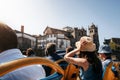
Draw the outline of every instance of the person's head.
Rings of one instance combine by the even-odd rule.
[[[46,46],[46,47],[45,51],[46,55],[52,54],[56,52],[56,44],[54,43],[48,43]]]
[[[80,38],[80,41],[77,41],[75,44],[77,48],[80,48],[80,52],[95,52],[96,50],[96,46],[94,42],[93,44],[93,39],[92,38],[87,36],[84,36]]]
[[[66,48],[66,53],[67,53],[73,50],[74,48],[70,46]]]
[[[28,48],[26,52],[27,57],[28,56],[32,56],[35,55],[35,54],[32,48]]]
[[[80,46],[82,46],[80,48],[80,52],[78,54],[80,58],[87,58],[89,62],[92,62],[90,63],[94,62],[93,59],[94,58],[96,57],[96,46],[93,42],[93,39],[90,37],[84,36],[79,39],[81,40],[75,43],[77,44],[75,44],[77,48]],[[81,44],[81,43],[85,43],[86,44]]]
[[[23,53],[21,54],[26,55],[26,51],[25,50],[21,52]]]
[[[100,46],[98,52],[99,53],[99,57],[103,60],[107,59],[111,59],[112,50],[111,50],[110,46],[105,44],[105,45]]]
[[[17,38],[17,36],[15,32],[13,31],[15,30],[13,30],[7,25],[3,23],[0,23],[0,50],[1,52],[9,49],[17,48],[18,43]]]

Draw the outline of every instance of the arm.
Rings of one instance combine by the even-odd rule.
[[[69,52],[64,56],[65,60],[66,60],[67,57],[73,57],[78,51],[79,53],[79,49],[75,49]]]
[[[84,63],[86,59],[80,58],[75,58],[73,57],[75,53],[76,54],[78,51],[79,53],[79,49],[74,49],[74,50],[68,53],[64,56],[64,59],[68,62],[73,63],[71,64],[75,64],[79,66],[84,66],[82,64]]]
[[[76,53],[80,52],[81,45],[81,41],[77,41],[79,42],[75,42],[77,43],[75,44],[77,48],[67,53],[64,57],[65,60],[68,61],[70,60],[68,59],[71,59]]]
[[[77,48],[68,53],[64,56],[64,59],[68,62],[73,63],[71,64],[75,64],[79,66],[84,67],[88,66],[89,63],[88,63],[87,59],[83,58],[77,58],[73,57],[76,53],[80,52],[81,45],[85,45],[86,43],[86,42],[82,40],[78,42],[76,42],[76,46]]]

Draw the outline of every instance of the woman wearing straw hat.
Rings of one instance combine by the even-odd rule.
[[[71,63],[79,66],[80,68],[80,74],[81,80],[102,80],[102,71],[103,73],[102,68],[102,64],[98,57],[97,58],[96,51],[96,46],[93,42],[92,38],[86,36],[82,36],[84,37],[81,37],[80,41],[76,42],[76,46],[77,48],[66,54],[64,57],[65,60]],[[78,58],[74,57],[72,57],[76,54],[80,56]]]

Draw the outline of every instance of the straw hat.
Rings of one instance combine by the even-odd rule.
[[[96,46],[93,42],[93,39],[90,37],[85,36],[81,37],[80,41],[76,42],[76,44],[75,44],[77,48],[80,48],[80,51],[87,51],[91,52],[96,50]],[[83,44],[81,44],[82,42]],[[86,44],[84,44],[84,43],[85,43]]]

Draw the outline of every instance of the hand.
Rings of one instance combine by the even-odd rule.
[[[77,49],[80,50],[81,48],[81,46],[83,46],[87,44],[88,42],[84,39],[80,39],[80,41],[77,41],[75,45],[76,45]]]

